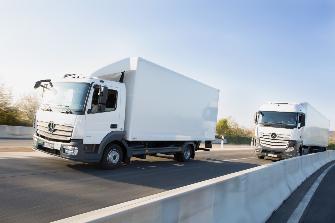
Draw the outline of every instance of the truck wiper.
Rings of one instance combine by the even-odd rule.
[[[277,123],[273,123],[277,125],[288,126],[294,126],[294,124],[290,124],[281,122]]]
[[[71,109],[70,110],[69,106],[61,105],[56,106],[59,107],[62,109],[61,113],[72,114],[73,113]]]
[[[44,111],[52,111],[51,106],[48,104],[43,104],[42,106],[44,107],[40,108]]]

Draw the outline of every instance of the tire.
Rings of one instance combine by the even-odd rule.
[[[257,158],[260,159],[264,159],[264,156],[261,155],[257,155]]]
[[[100,163],[101,167],[104,169],[113,169],[117,168],[121,166],[124,154],[122,148],[117,144],[112,144],[114,143],[110,144],[106,147]]]
[[[182,152],[179,152],[175,154],[174,155],[175,160],[179,162],[186,162],[190,160],[192,156],[193,149],[192,145],[188,144],[186,145],[184,145],[183,150]]]

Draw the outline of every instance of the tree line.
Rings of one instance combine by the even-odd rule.
[[[217,122],[216,129],[217,138],[221,138],[222,136],[226,139],[229,144],[250,144],[253,135],[253,131],[252,130],[241,127],[234,121],[230,118],[223,118],[225,119],[221,119]]]
[[[23,96],[14,102],[13,99],[12,92],[3,85],[0,85],[0,125],[24,126],[32,126],[36,110],[38,109],[39,103],[38,97],[32,94]]]

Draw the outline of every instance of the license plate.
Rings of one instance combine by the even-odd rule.
[[[51,149],[54,149],[54,144],[53,143],[45,142],[44,143],[44,147]]]
[[[61,143],[59,143],[55,142],[54,145],[54,149],[59,150],[61,149]]]
[[[276,159],[277,155],[273,154],[268,154],[269,157],[275,157]]]

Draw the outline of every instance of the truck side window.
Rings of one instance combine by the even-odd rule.
[[[106,103],[106,107],[105,112],[108,112],[116,110],[117,104],[117,91],[115,90],[109,89],[108,91],[108,95]]]
[[[95,88],[93,94],[92,100],[91,113],[95,113],[99,112],[99,88]]]
[[[299,123],[301,123],[301,125],[299,126],[304,127],[305,125],[305,114],[299,114]]]

